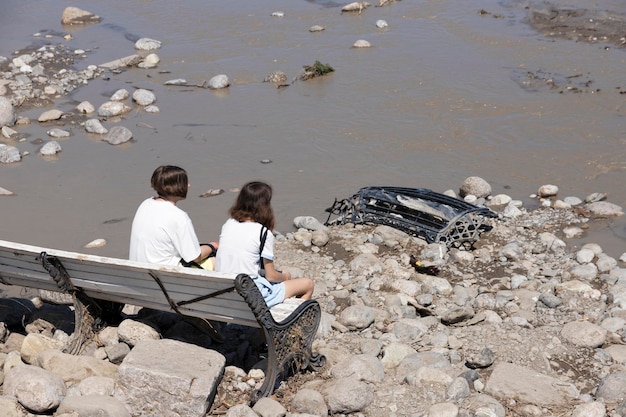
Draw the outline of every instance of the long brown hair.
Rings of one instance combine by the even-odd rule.
[[[252,181],[243,186],[233,206],[230,208],[229,213],[232,218],[240,222],[249,220],[251,219],[261,224],[271,230],[273,230],[275,225],[275,219],[271,203],[272,193],[273,191],[271,186],[263,182],[256,181]]]
[[[157,193],[159,197],[175,197],[186,198],[189,185],[187,173],[184,169],[176,166],[166,165],[157,168],[153,173],[151,180],[151,186]]]

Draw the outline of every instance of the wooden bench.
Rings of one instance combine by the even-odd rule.
[[[325,364],[325,356],[312,353],[312,345],[321,317],[321,308],[315,300],[290,299],[270,310],[250,276],[243,274],[229,274],[179,266],[165,266],[44,248],[0,240],[0,283],[71,294],[75,304],[75,330],[65,351],[75,354],[79,352],[87,333],[92,330],[93,320],[89,318],[100,313],[97,300],[134,305],[164,311],[174,311],[182,315],[228,323],[234,323],[263,329],[268,346],[268,363],[265,380],[261,387],[251,394],[251,404],[273,392],[277,378],[286,376],[289,371],[320,370]]]

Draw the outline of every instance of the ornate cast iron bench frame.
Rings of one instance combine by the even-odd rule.
[[[321,308],[315,300],[290,299],[279,305],[269,309],[253,280],[246,274],[227,274],[193,268],[173,267],[140,263],[126,260],[42,248],[0,240],[0,284],[15,285],[70,295],[75,308],[75,329],[65,351],[74,354],[79,353],[85,341],[94,334],[96,320],[108,312],[106,307],[119,302],[164,311],[173,311],[182,315],[261,328],[268,344],[268,363],[265,379],[261,387],[251,394],[251,404],[273,392],[278,378],[288,376],[290,372],[321,369],[325,366],[326,357],[312,352],[312,344],[321,319]]]
[[[423,239],[430,243],[442,243],[449,247],[471,249],[482,233],[491,230],[491,226],[487,224],[486,219],[497,215],[487,208],[476,206],[465,201],[426,189],[385,186],[363,187],[350,198],[335,201],[331,207],[325,210],[330,213],[325,225],[352,223],[357,224],[381,224],[393,227]],[[332,215],[338,216],[331,220]]]

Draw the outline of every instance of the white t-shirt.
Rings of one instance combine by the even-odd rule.
[[[256,222],[240,222],[231,218],[226,221],[221,230],[219,242],[219,247],[216,257],[216,270],[221,272],[240,273],[244,273],[254,278],[258,275],[259,259],[260,236],[262,225]],[[262,254],[263,258],[274,261],[274,236],[271,231],[268,231]]]
[[[142,202],[135,215],[132,225],[130,241],[129,260],[168,265],[178,265],[181,258],[188,262],[197,258],[201,254],[199,242],[190,218],[186,213],[170,202],[149,198]]]

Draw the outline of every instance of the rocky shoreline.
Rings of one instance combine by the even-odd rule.
[[[227,341],[219,345],[175,315],[127,308],[125,320],[118,325],[105,327],[78,358],[60,352],[71,330],[72,313],[67,307],[33,303],[27,299],[2,299],[5,324],[2,335],[3,395],[0,399],[13,416],[43,415],[66,416],[100,415],[113,416],[139,415],[316,416],[339,415],[372,416],[626,416],[626,253],[615,260],[594,243],[577,247],[577,239],[591,222],[624,214],[621,208],[604,201],[590,201],[604,196],[557,198],[558,187],[544,185],[538,191],[541,208],[529,211],[507,195],[486,196],[476,199],[498,213],[492,230],[482,235],[471,252],[428,243],[387,226],[346,224],[326,228],[313,218],[296,218],[294,224],[307,227],[280,237],[276,246],[277,263],[294,274],[311,276],[316,282],[315,297],[322,307],[323,317],[313,349],[329,360],[323,372],[297,374],[283,381],[272,398],[262,399],[251,409],[247,404],[251,391],[262,382],[264,361],[259,361],[257,331],[232,324],[222,329]],[[148,358],[156,351],[171,361],[170,374],[194,372],[184,367],[200,368],[197,363],[184,364],[184,356],[218,355],[202,361],[218,367],[202,374],[214,382],[200,397],[207,408],[203,411],[171,412],[172,401],[161,396],[156,404],[149,398],[158,394],[135,387],[131,394],[119,387],[132,375],[134,385],[146,388],[137,374],[129,370],[150,343]],[[426,265],[437,265],[437,275],[419,273],[411,264],[411,254]],[[189,398],[188,388],[176,387],[173,398]],[[466,192],[465,199],[474,200],[481,189]],[[489,187],[472,176],[471,183]],[[46,386],[59,386],[55,395]]]

